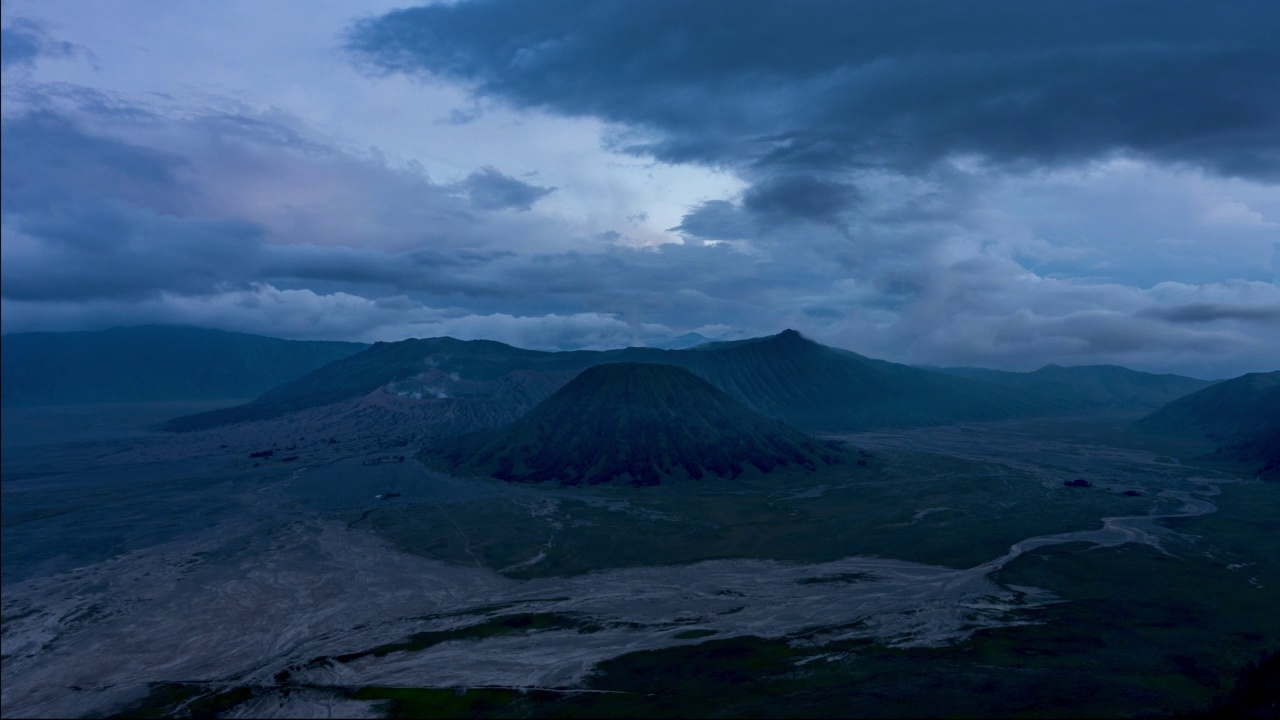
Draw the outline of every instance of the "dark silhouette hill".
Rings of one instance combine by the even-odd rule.
[[[759,415],[686,370],[670,365],[646,363],[617,363],[590,367],[512,424],[496,430],[465,436],[423,453],[425,462],[457,474],[485,475],[516,482],[556,482],[569,485],[614,482],[649,485],[715,476],[733,478],[752,466],[763,473],[788,464],[808,468],[837,461],[833,449],[779,421]]]
[[[1226,458],[1259,465],[1259,473],[1270,479],[1280,479],[1280,371],[1265,373],[1253,373],[1218,383],[1172,402],[1138,421],[1138,425],[1146,429],[1203,436],[1219,444],[1218,454]]]
[[[493,380],[516,371],[557,374],[574,373],[595,365],[619,362],[660,363],[684,367],[752,409],[809,430],[852,430],[1031,416],[1044,408],[1013,390],[873,359],[818,344],[790,329],[777,335],[741,341],[710,343],[687,349],[630,348],[612,351],[542,352],[518,349],[493,341],[463,341],[441,338],[375,344],[367,350],[278,387],[246,405],[175,419],[168,424],[169,429],[182,431],[267,418],[363,396],[380,388],[442,370],[467,380]]]
[[[1215,382],[1171,374],[1152,374],[1112,365],[1073,366],[1069,367],[1052,364],[1032,372],[1022,373],[973,368],[942,368],[940,372],[1018,390],[1045,408],[1064,413],[1075,412],[1153,410],[1171,401],[1211,385]]]
[[[4,405],[31,405],[214,399],[253,397],[332,362],[361,352],[367,345],[348,342],[292,341],[241,333],[177,326],[140,326],[89,332],[5,334],[0,342],[0,371],[3,377],[0,400]]]
[[[631,348],[609,351],[543,352],[519,349],[493,341],[464,341],[441,338],[382,343],[269,391],[246,405],[172,420],[167,427],[172,430],[191,430],[272,417],[361,398],[397,383],[415,383],[438,372],[457,377],[460,382],[493,382],[512,373],[532,373],[564,382],[587,367],[616,362],[660,363],[686,368],[749,408],[806,430],[847,431],[1017,418],[1121,409],[1148,408],[1204,386],[1205,381],[1140,373],[1119,368],[1049,368],[1026,374],[983,371],[991,377],[963,377],[877,360],[822,345],[790,330],[772,336],[736,341],[704,343],[687,349]],[[424,416],[447,416],[456,404],[451,393],[448,398],[421,396],[415,402],[436,404]],[[495,394],[477,417],[503,417],[502,399]],[[542,395],[526,394],[521,412],[559,387],[550,381],[540,383]]]
[[[1004,388],[865,357],[858,354],[821,345],[790,329],[773,336],[741,341],[713,343],[682,351],[660,351],[633,347],[620,352],[620,357],[632,361],[666,362],[688,369],[754,410],[809,430],[856,430],[883,427],[902,427],[1036,415],[1038,404]]]

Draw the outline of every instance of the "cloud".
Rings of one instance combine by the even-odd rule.
[[[429,332],[466,339],[494,339],[519,347],[548,350],[587,349],[605,349],[648,344],[671,337],[672,332],[668,327],[655,323],[628,323],[613,315],[598,313],[578,313],[570,315],[517,316],[505,314],[470,315],[449,319],[432,325]]]
[[[0,266],[4,297],[19,299],[83,299],[101,297],[143,297],[158,291],[201,292],[248,279],[243,270],[256,266],[265,230],[257,224],[237,217],[207,217],[190,212],[197,199],[184,176],[188,163],[177,155],[86,132],[64,117],[45,110],[4,118],[0,134],[0,207],[4,224],[3,262]]]
[[[1137,314],[1141,317],[1156,319],[1175,324],[1191,323],[1195,324],[1208,323],[1225,320],[1247,322],[1255,322],[1276,325],[1280,324],[1280,303],[1269,306],[1231,305],[1216,303],[1190,303],[1168,307],[1144,309]]]
[[[805,223],[829,224],[847,234],[846,213],[862,204],[863,194],[853,183],[809,174],[793,174],[764,178],[749,186],[736,201],[708,200],[689,208],[678,225],[669,230],[686,236],[710,240],[766,239],[773,235],[771,231],[782,225]]]
[[[851,184],[802,174],[771,177],[750,187],[743,195],[742,206],[746,211],[768,218],[795,219],[834,222],[844,212],[856,205],[860,198],[859,191]]]
[[[16,299],[79,300],[108,297],[143,298],[161,291],[198,293],[240,284],[252,279],[262,251],[262,228],[239,220],[186,219],[151,214],[131,206],[110,202],[92,202],[76,207],[58,206],[55,214],[20,217],[6,221],[0,269],[3,297]]]
[[[895,361],[1032,369],[1048,363],[1104,362],[1210,376],[1273,368],[1280,345],[1274,322],[1249,309],[1274,307],[1280,197],[1266,168],[1274,142],[1267,85],[1248,64],[1272,62],[1257,30],[1269,11],[1252,9],[1193,23],[1195,12],[1177,1],[1156,16],[1125,2],[1099,4],[1086,23],[1061,4],[904,4],[715,5],[434,4],[358,25],[349,41],[375,71],[442,76],[414,100],[406,77],[351,76],[332,86],[328,75],[295,64],[300,101],[277,85],[255,90],[270,101],[109,91],[34,80],[62,76],[38,65],[5,86],[0,304],[6,332],[176,321],[290,337],[394,340],[409,336],[489,337],[534,348],[603,347],[660,340],[692,330],[720,337],[758,336],[793,326],[818,340]],[[361,122],[392,128],[397,116],[442,118],[453,107],[485,110],[465,125],[435,125],[426,139],[414,124],[366,135]],[[346,119],[324,130],[271,104],[278,98],[299,112]],[[640,176],[648,176],[643,194],[655,227],[636,212]],[[1180,114],[1160,98],[1174,83],[1186,109]],[[633,156],[585,151],[599,141]]]
[[[0,187],[6,212],[21,214],[37,212],[59,198],[78,201],[86,197],[112,197],[133,204],[145,205],[161,212],[176,213],[190,200],[180,175],[186,162],[178,155],[86,131],[67,116],[40,109],[3,119],[0,129]]]
[[[1071,164],[1126,153],[1227,175],[1280,178],[1280,48],[1274,40],[1280,9],[1275,3],[1244,3],[1229,11],[1195,0],[1173,0],[1158,7],[1136,0],[1103,3],[988,1],[979,3],[893,2],[750,2],[724,6],[713,3],[601,1],[587,7],[568,0],[531,5],[511,0],[411,7],[359,22],[349,32],[348,49],[381,72],[432,75],[466,83],[478,95],[573,116],[595,117],[620,125],[616,146],[662,160],[734,167],[770,175],[877,167],[915,170],[953,156],[974,155],[1007,167]]]
[[[81,88],[55,88],[43,93],[29,89],[20,104],[0,122],[0,209],[4,224],[2,296],[15,299],[139,298],[160,293],[196,294],[258,282],[323,281],[348,290],[360,285],[450,293],[482,291],[487,282],[469,271],[512,252],[502,247],[508,237],[520,237],[524,249],[564,250],[574,242],[572,230],[546,216],[511,217],[488,211],[497,208],[525,209],[552,189],[533,187],[485,166],[463,183],[470,196],[459,196],[457,185],[434,183],[418,166],[395,167],[379,156],[357,156],[313,135],[294,118],[272,114],[234,113],[224,109],[145,108]]]
[[[654,343],[672,337],[672,331],[664,325],[652,323],[629,323],[607,313],[517,315],[502,313],[480,314],[431,307],[401,295],[370,298],[340,292],[318,293],[309,289],[281,289],[269,284],[254,284],[245,288],[198,295],[163,294],[138,302],[111,299],[88,302],[40,302],[7,299],[0,307],[6,332],[95,329],[107,326],[151,323],[189,325],[299,339],[344,339],[370,342],[399,340],[404,338],[449,336],[464,339],[491,339],[526,348],[546,350],[603,349]]]
[[[670,230],[696,237],[712,240],[731,240],[757,236],[759,232],[755,222],[737,204],[724,200],[708,200],[690,208],[679,225]]]
[[[1267,250],[1276,233],[1269,223],[1280,220],[1280,195],[1273,184],[1217,177],[1185,169],[1160,170],[1144,163],[1129,160],[1101,162],[1086,167],[997,178],[974,200],[1004,213],[1009,232],[1026,236],[1017,250],[1020,260],[1036,272],[1061,277],[1088,277],[1149,287],[1168,280],[1201,284],[1236,278],[1259,280],[1271,278]],[[1239,214],[1256,218],[1255,222],[1224,225],[1215,213],[1228,204]]]
[[[18,67],[33,67],[40,58],[67,58],[88,53],[83,48],[71,43],[54,39],[48,32],[44,25],[38,21],[26,18],[14,18],[7,27],[0,28],[0,69],[7,70]]]
[[[492,166],[486,166],[469,175],[459,186],[467,193],[473,206],[481,210],[508,210],[529,211],[536,201],[554,192],[555,188],[535,186],[505,175]]]

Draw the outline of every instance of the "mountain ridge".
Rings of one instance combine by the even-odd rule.
[[[1218,443],[1217,456],[1259,466],[1258,473],[1267,479],[1280,480],[1280,370],[1267,373],[1251,373],[1219,383],[1173,401],[1137,421],[1137,425],[1148,429],[1200,435]]]
[[[1103,408],[1132,409],[1130,400],[1108,396],[1107,383],[1096,384],[1094,399],[1084,403],[1070,383],[1041,382],[1036,388],[965,378],[865,357],[852,352],[822,345],[791,329],[774,335],[731,341],[714,342],[677,350],[637,347],[606,351],[571,351],[549,352],[520,349],[492,341],[434,338],[375,344],[364,351],[273,389],[245,405],[172,420],[167,428],[182,431],[270,417],[365,395],[381,387],[438,372],[452,373],[468,380],[487,381],[521,370],[568,377],[592,366],[617,362],[665,363],[687,369],[749,408],[807,430],[851,431],[888,427],[905,427],[1054,415]],[[1163,402],[1200,387],[1204,382],[1187,379],[1194,387],[1157,388],[1153,393]],[[1132,370],[1132,377],[1148,377]]]
[[[940,368],[938,372],[1023,391],[1055,404],[1063,411],[1088,411],[1102,408],[1118,410],[1154,410],[1173,399],[1207,387],[1217,382],[1169,374],[1146,373],[1115,365],[1089,365],[1067,366],[1051,363],[1031,372],[1023,373],[976,368]]]

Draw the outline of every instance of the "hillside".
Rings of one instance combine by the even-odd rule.
[[[1253,373],[1219,383],[1172,402],[1138,421],[1138,425],[1147,429],[1176,433],[1192,433],[1216,441],[1219,446],[1218,454],[1226,458],[1257,465],[1259,472],[1274,480],[1280,465],[1280,371],[1266,373]]]
[[[1253,373],[1218,383],[1170,403],[1138,421],[1140,425],[1154,429],[1171,430],[1195,430],[1219,439],[1261,427],[1276,419],[1280,412],[1280,371],[1266,373]]]
[[[167,427],[176,430],[202,429],[242,421],[264,419],[365,396],[379,389],[439,371],[467,380],[492,380],[517,371],[558,374],[566,378],[591,366],[612,363],[656,363],[683,367],[757,412],[808,430],[851,430],[928,425],[1079,412],[1079,404],[1054,399],[1038,389],[957,377],[865,357],[814,342],[791,330],[771,336],[731,342],[713,342],[680,350],[640,347],[609,351],[538,352],[487,341],[460,341],[449,338],[382,343],[272,390],[246,405],[173,420]]]
[[[665,352],[636,348],[621,351],[620,357],[632,361],[664,362],[685,367],[754,410],[809,430],[857,430],[881,427],[902,427],[1025,416],[1037,413],[1037,405],[1007,390],[955,377],[868,358],[846,351],[820,345],[791,329],[770,337],[705,345],[685,351]]]
[[[518,371],[571,375],[594,365],[621,362],[659,363],[680,366],[694,373],[753,410],[809,430],[852,430],[1024,417],[1042,412],[1042,406],[1012,390],[878,360],[823,346],[789,330],[770,337],[705,344],[686,349],[630,348],[612,351],[542,352],[518,349],[493,341],[460,341],[448,337],[379,344],[270,391],[247,405],[176,419],[167,426],[172,430],[188,430],[272,417],[364,396],[378,389],[438,372],[450,373],[466,380],[488,381]]]
[[[751,466],[764,473],[788,464],[808,468],[837,461],[832,449],[778,421],[760,416],[686,370],[669,365],[642,363],[616,363],[589,368],[511,425],[497,430],[466,436],[424,453],[423,461],[457,474],[486,475],[515,482],[557,482],[568,485],[614,482],[647,485],[715,476],[734,478]]]
[[[609,351],[542,352],[515,348],[501,343],[440,338],[381,343],[271,390],[247,405],[176,419],[168,424],[170,430],[192,430],[232,423],[276,417],[301,410],[354,400],[397,384],[421,382],[442,372],[463,382],[487,383],[515,372],[538,373],[565,382],[587,367],[616,362],[655,363],[679,366],[696,374],[750,409],[810,431],[852,431],[1156,407],[1163,402],[1204,386],[1206,381],[1141,373],[1115,367],[1081,368],[1050,367],[1028,374],[982,371],[979,377],[963,377],[867,358],[848,351],[826,347],[790,330],[772,336],[743,340],[707,343],[685,349],[631,348]],[[420,396],[419,401],[441,406],[423,410],[427,416],[437,416],[448,409],[434,397]],[[488,392],[482,388],[469,396],[476,399]],[[486,412],[502,413],[493,404]]]
[[[164,426],[171,431],[190,431],[234,423],[260,420],[382,393],[400,397],[396,405],[406,410],[415,403],[435,406],[422,409],[428,417],[448,416],[457,402],[441,402],[463,396],[474,402],[487,397],[490,401],[485,413],[504,420],[485,427],[493,427],[514,418],[510,411],[524,412],[573,377],[578,371],[598,362],[599,353],[585,351],[565,352],[546,352],[526,350],[487,340],[463,341],[446,337],[375,343],[362,352],[346,357],[266,392],[248,404],[174,419]],[[538,376],[537,390],[506,410],[496,407],[510,399],[503,378],[524,373]],[[456,387],[441,385],[442,378],[469,388],[459,393]],[[444,387],[447,398],[430,390]],[[412,398],[415,387],[419,397]]]
[[[189,327],[142,326],[91,332],[5,334],[0,344],[1,402],[6,405],[38,405],[241,398],[252,397],[367,348],[363,343],[292,341],[247,334]]]
[[[1107,411],[1153,410],[1167,403],[1213,384],[1209,381],[1169,374],[1144,373],[1113,365],[1078,366],[1068,367],[1050,365],[1030,373],[1009,372],[974,368],[942,368],[942,372],[958,377],[980,381],[1019,391],[1049,411],[1060,413]]]

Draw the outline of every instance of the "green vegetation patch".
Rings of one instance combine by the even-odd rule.
[[[378,511],[368,518],[372,528],[406,551],[457,564],[482,564],[517,578],[577,575],[600,569],[685,563],[728,558],[759,558],[804,563],[825,562],[851,556],[880,556],[957,568],[972,567],[1004,554],[1013,543],[1028,537],[1101,527],[1100,517],[1146,514],[1156,500],[1153,489],[1105,465],[1094,472],[1080,472],[1078,459],[1056,471],[1052,464],[1062,458],[1045,457],[1045,469],[1064,478],[1088,477],[1096,488],[1049,487],[1036,475],[978,460],[917,452],[877,450],[867,468],[849,464],[808,471],[796,468],[731,481],[714,478],[657,487],[548,488],[538,494],[557,503],[554,513],[534,517],[525,504],[510,499],[484,498],[443,505],[405,505]],[[1191,467],[1141,475],[1165,486],[1183,486],[1177,476],[1195,473]],[[1150,490],[1135,498],[1105,488],[1134,486]],[[536,563],[522,564],[541,553],[546,556]]]
[[[590,680],[591,693],[472,691],[423,691],[422,698],[448,698],[437,716],[543,717],[714,716],[969,716],[973,717],[1160,716],[1214,712],[1223,717],[1235,707],[1260,708],[1270,687],[1266,650],[1280,648],[1280,562],[1258,548],[1273,546],[1273,520],[1280,515],[1280,489],[1272,484],[1251,482],[1223,486],[1218,513],[1173,522],[1184,534],[1164,537],[1165,552],[1135,543],[1104,549],[1083,542],[1043,547],[1018,558],[992,577],[1002,584],[1045,588],[1063,601],[1017,613],[1031,624],[982,630],[963,643],[939,648],[887,648],[864,639],[811,646],[780,639],[726,638],[624,655],[602,662]],[[1092,495],[1101,502],[1138,500],[1098,491]]]

